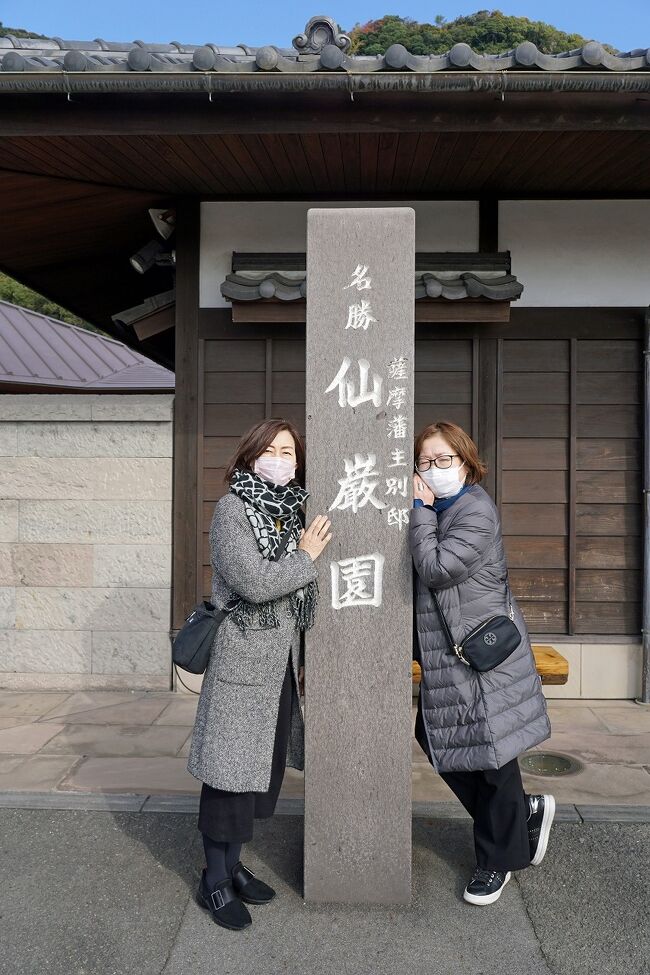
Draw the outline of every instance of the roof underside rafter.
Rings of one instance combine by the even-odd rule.
[[[650,195],[650,111],[650,60],[646,48],[613,55],[595,43],[559,55],[544,55],[528,42],[499,55],[481,55],[460,44],[443,55],[414,56],[397,44],[376,58],[350,54],[349,41],[327,17],[313,18],[291,47],[157,44],[0,37],[0,203],[7,231],[0,242],[0,269],[127,342],[130,331],[118,314],[173,286],[167,269],[154,267],[145,275],[135,274],[128,258],[154,235],[147,208],[173,206],[187,198],[206,200],[343,200],[637,198]],[[146,320],[142,350],[163,362],[173,362],[173,329]],[[449,286],[449,276],[425,267],[418,286],[428,292],[418,308],[436,301],[429,293]],[[476,268],[455,268],[457,288],[478,287]],[[483,297],[446,305],[465,307]]]

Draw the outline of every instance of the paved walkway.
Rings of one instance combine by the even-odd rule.
[[[201,786],[185,769],[197,698],[168,692],[57,692],[0,690],[0,805],[3,793],[54,793],[61,799],[88,794],[142,797],[137,809],[148,796],[196,797]],[[579,806],[650,807],[650,710],[629,701],[557,701],[548,702],[554,736],[537,750],[553,750],[578,759],[585,766],[579,773],[553,778],[524,775],[526,787],[531,793],[552,790],[560,804]],[[417,744],[413,741],[413,804],[440,802],[455,804],[455,798],[431,768]],[[303,793],[303,775],[288,768],[282,792],[285,801],[299,800]]]
[[[650,824],[563,823],[554,827],[544,864],[516,873],[497,904],[479,909],[463,903],[461,893],[473,865],[470,823],[455,820],[415,818],[413,830],[413,902],[407,907],[305,905],[301,897],[302,820],[288,815],[259,823],[254,842],[245,846],[245,863],[277,889],[278,896],[271,904],[251,909],[254,924],[244,932],[225,932],[193,900],[203,856],[193,815],[0,809],[3,873],[0,889],[0,972],[9,975],[199,975],[455,975],[503,972],[509,975],[591,975],[595,972],[615,972],[619,975],[649,975],[650,939],[647,921],[647,864],[650,857]]]
[[[473,866],[471,822],[413,742],[413,903],[407,907],[308,905],[302,900],[302,774],[288,770],[275,818],[258,823],[254,841],[245,847],[244,861],[279,891],[273,904],[252,909],[254,924],[247,932],[235,933],[218,928],[193,900],[203,857],[196,821],[199,784],[184,768],[197,699],[163,692],[52,692],[0,691],[0,835],[2,839],[3,882],[0,886],[0,975],[31,975],[36,971],[59,975],[187,975],[218,971],[224,975],[448,975],[500,971],[513,975],[587,975],[608,969],[624,975],[650,975],[650,940],[647,919],[647,864],[650,857],[650,710],[626,701],[550,702],[553,738],[540,748],[567,754],[583,763],[582,771],[561,778],[523,776],[529,791],[553,791],[560,805],[544,864],[516,874],[497,904],[483,909],[464,904],[461,894]]]

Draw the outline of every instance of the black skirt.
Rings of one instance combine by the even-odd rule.
[[[216,842],[231,842],[244,843],[252,840],[254,820],[268,818],[273,815],[285,772],[291,717],[294,686],[290,654],[280,696],[269,788],[264,792],[233,792],[214,788],[203,782],[200,798],[198,829]]]

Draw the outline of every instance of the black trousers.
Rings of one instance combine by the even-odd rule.
[[[267,791],[238,793],[214,788],[203,782],[200,798],[198,829],[217,842],[247,843],[253,838],[254,820],[268,818],[273,815],[285,772],[288,743],[290,731],[293,687],[293,674],[289,657],[281,692],[275,736],[270,783]]]
[[[477,866],[490,870],[507,871],[524,869],[530,865],[530,856],[528,834],[528,805],[516,757],[501,768],[476,771],[440,772],[440,776],[447,783],[474,821],[474,841]],[[416,723],[416,738],[430,760],[419,701]]]
[[[516,757],[498,770],[440,773],[441,777],[449,786],[474,820],[474,841],[477,866],[490,870],[508,871],[524,869],[530,865],[530,856],[527,823],[528,806]]]

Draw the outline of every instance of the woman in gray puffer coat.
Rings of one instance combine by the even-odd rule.
[[[303,769],[303,722],[299,699],[302,689],[301,631],[313,625],[317,599],[317,560],[331,538],[329,518],[320,515],[303,531],[301,510],[308,495],[301,483],[304,477],[304,448],[298,431],[287,421],[268,419],[256,425],[241,440],[224,476],[231,490],[216,503],[209,534],[212,569],[212,603],[231,610],[218,629],[202,684],[187,767],[202,783],[198,822],[207,859],[197,893],[197,901],[224,927],[238,931],[252,924],[246,904],[265,904],[276,893],[240,862],[241,845],[253,837],[254,819],[267,818],[273,814],[287,764]]]
[[[473,441],[457,424],[441,422],[428,425],[415,440],[414,506],[410,521],[410,544],[415,570],[417,647],[422,673],[415,736],[435,769],[448,784],[473,818],[477,867],[464,892],[464,899],[473,905],[496,902],[513,871],[542,863],[555,810],[554,797],[525,795],[516,756],[550,737],[550,723],[525,621],[507,583],[507,571],[499,515],[493,501],[479,483],[486,470]],[[462,662],[449,648],[431,591],[435,590],[453,638],[460,643],[469,632],[493,615],[508,615],[511,601],[515,622],[523,638],[505,662],[482,673]]]

